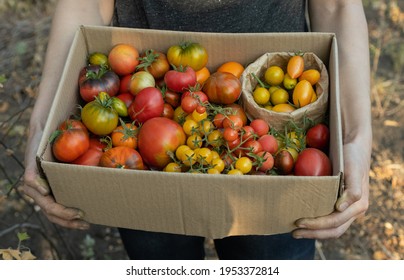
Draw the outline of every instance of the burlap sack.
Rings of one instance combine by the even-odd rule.
[[[272,127],[278,130],[283,130],[285,125],[289,122],[292,121],[301,126],[304,116],[305,116],[316,122],[320,122],[324,119],[328,106],[328,97],[329,79],[326,67],[320,59],[313,53],[304,53],[305,70],[311,69],[315,69],[319,70],[321,75],[319,82],[315,85],[315,89],[318,99],[314,102],[296,110],[290,113],[278,113],[261,107],[254,101],[252,93],[258,83],[251,73],[253,73],[258,77],[263,80],[263,76],[267,68],[274,65],[279,66],[286,71],[287,62],[292,55],[291,53],[281,52],[279,53],[267,53],[258,58],[256,61],[247,66],[241,77],[242,89],[240,103],[243,107],[249,119],[251,120],[259,118],[266,120]]]

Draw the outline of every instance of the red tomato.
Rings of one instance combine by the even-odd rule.
[[[243,127],[243,122],[240,116],[236,115],[230,115],[226,117],[225,117],[222,124],[224,129],[229,127],[234,129],[238,131],[240,129]]]
[[[161,116],[166,118],[173,119],[174,117],[174,111],[173,107],[169,104],[168,103],[164,103],[164,107],[163,112]]]
[[[164,79],[165,83],[169,89],[174,91],[177,92],[182,92],[187,90],[191,87],[195,86],[197,82],[196,75],[195,71],[190,67],[186,67],[182,72],[180,69],[170,70],[165,74]]]
[[[226,104],[224,105],[235,103],[239,98],[241,94],[241,85],[240,81],[237,77],[230,73],[224,72],[216,72],[211,75],[207,80],[203,86],[202,91],[208,95],[210,103],[221,104]]]
[[[122,146],[117,146],[119,147],[114,147],[105,152],[102,156],[100,160],[99,165],[103,167],[115,168],[130,169],[143,170],[144,168],[142,157],[140,155],[136,150],[128,147]]]
[[[62,162],[71,162],[73,161],[85,153],[89,149],[90,141],[88,131],[84,125],[80,121],[69,119],[60,124],[58,130],[54,132],[51,139],[52,145],[52,152],[56,159]]]
[[[138,58],[139,56],[138,50],[134,46],[127,44],[116,44],[110,51],[108,55],[108,63],[113,71],[117,74],[121,76],[130,74],[134,72],[139,62]]]
[[[244,127],[247,123],[247,119],[248,120],[247,116],[244,110],[240,105],[236,103],[233,103],[225,106],[226,109],[230,108],[231,110],[230,116],[231,115],[238,115],[242,119],[243,125]]]
[[[256,119],[252,121],[251,120],[250,126],[254,129],[255,133],[259,136],[262,136],[268,133],[270,128],[266,121],[265,121],[261,119]]]
[[[114,96],[118,93],[120,85],[120,80],[118,76],[113,72],[109,70],[103,66],[95,65],[85,66],[80,72],[79,77],[79,91],[80,95],[84,101],[89,102],[93,100],[100,92],[107,92],[110,96]]]
[[[254,139],[255,135],[255,133],[254,129],[250,126],[243,126],[241,129],[242,140],[244,141],[248,139]]]
[[[239,138],[238,130],[234,129],[230,127],[225,127],[223,131],[223,138],[228,142],[232,142]]]
[[[296,162],[294,170],[294,174],[298,176],[332,176],[332,170],[331,161],[325,153],[320,150],[313,148],[307,148],[300,152]]]
[[[125,93],[121,93],[116,96],[118,98],[124,102],[127,108],[129,108],[129,107],[133,101],[134,100],[134,96],[131,93],[127,92]]]
[[[145,163],[150,167],[161,170],[172,160],[168,153],[175,153],[175,150],[181,145],[185,144],[186,138],[185,132],[181,126],[173,120],[162,117],[158,117],[147,120],[141,127],[138,136],[138,149]]]
[[[278,174],[285,175],[291,174],[293,170],[294,164],[294,160],[292,155],[286,150],[281,150],[276,154],[274,162],[274,165]]]
[[[321,149],[319,150],[324,150],[329,146],[330,136],[329,128],[326,125],[322,124],[318,124],[308,129],[308,130],[306,134],[306,142],[307,146],[314,148]]]
[[[224,114],[218,113],[214,116],[213,123],[214,124],[216,128],[223,128],[223,122],[225,118]]]
[[[274,154],[277,152],[278,148],[278,142],[274,136],[272,135],[266,134],[259,137],[258,141],[261,145],[264,151],[268,152],[269,153]]]
[[[262,151],[263,151],[263,149],[260,143],[256,140],[249,140],[242,145],[246,154],[250,153],[257,154]]]
[[[258,170],[264,172],[266,172],[272,169],[274,165],[274,160],[273,155],[268,152],[262,151],[258,153],[257,152],[257,156],[261,157],[260,165],[258,165]]]
[[[133,121],[136,120],[142,123],[151,118],[161,116],[164,110],[164,102],[161,91],[156,88],[152,87],[147,87],[139,92],[136,96],[134,100],[128,109],[128,113],[130,117]]]
[[[87,151],[82,155],[78,158],[72,162],[74,164],[92,166],[98,166],[99,164],[100,159],[103,153],[103,149],[107,146],[106,144],[101,142],[99,138],[90,138],[90,145]]]
[[[162,78],[165,74],[170,68],[170,65],[165,54],[156,51],[151,49],[145,51],[139,59],[140,63],[137,67],[137,70],[143,70],[148,72],[156,79]]]
[[[120,77],[120,82],[119,93],[126,93],[130,91],[130,83],[132,75],[133,74],[130,74]]]
[[[205,104],[208,102],[208,98],[206,94],[201,91],[187,91],[182,94],[181,99],[181,106],[184,112],[188,113],[186,114],[191,114],[194,110],[198,109],[200,111],[198,112],[205,110],[206,112],[206,108],[204,108],[203,104]]]
[[[176,92],[172,91],[168,89],[167,88],[164,92],[164,101],[169,104],[174,108],[176,108],[179,106],[180,102],[180,94]]]

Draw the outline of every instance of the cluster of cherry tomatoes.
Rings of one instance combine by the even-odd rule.
[[[305,70],[305,64],[303,54],[295,54],[289,58],[285,69],[277,65],[270,65],[264,73],[263,77],[255,77],[258,82],[257,87],[254,89],[253,94],[254,101],[259,105],[269,110],[276,112],[292,112],[297,109],[305,106],[316,101],[318,97],[313,87],[320,81],[320,72],[316,69],[309,69]]]
[[[331,175],[331,164],[325,152],[328,148],[329,134],[328,127],[323,124],[312,126],[309,130],[295,127],[287,129],[283,132],[274,131],[264,120],[258,119],[249,121],[243,109],[237,102],[241,94],[241,84],[239,80],[244,68],[240,63],[232,61],[224,63],[211,74],[207,67],[208,55],[204,47],[197,43],[183,43],[169,48],[166,53],[149,49],[140,54],[134,46],[126,44],[117,44],[107,54],[94,53],[89,56],[87,65],[81,71],[78,78],[79,92],[82,102],[80,120],[68,119],[62,123],[52,137],[52,151],[57,161],[75,164],[144,170],[150,169],[168,172],[184,172],[218,174],[268,174]]]

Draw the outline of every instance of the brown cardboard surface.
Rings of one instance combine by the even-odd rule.
[[[162,31],[88,26],[78,30],[52,107],[37,156],[41,167],[48,180],[57,201],[67,206],[81,208],[86,214],[85,219],[92,223],[146,230],[195,235],[216,238],[233,235],[268,234],[287,232],[294,229],[294,221],[299,218],[325,215],[332,212],[338,193],[343,169],[342,160],[341,122],[339,108],[336,40],[333,34],[314,33],[226,34]],[[141,51],[151,48],[165,52],[169,46],[187,40],[196,41],[204,45],[209,54],[208,68],[214,69],[223,62],[233,60],[238,61],[246,65],[264,53],[280,51],[312,51],[328,66],[330,79],[331,157],[333,165],[333,175],[324,177],[269,176],[237,176],[171,173],[152,171],[118,170],[99,167],[79,166],[54,162],[47,140],[59,123],[73,113],[79,98],[77,87],[77,79],[79,71],[84,65],[86,56],[93,51],[108,52],[113,45],[119,43],[131,43]]]

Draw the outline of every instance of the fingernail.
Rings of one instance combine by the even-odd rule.
[[[293,238],[297,239],[301,239],[304,237],[302,236],[297,234],[293,234]]]
[[[46,195],[50,192],[47,191],[49,190],[47,189],[42,186],[37,187],[39,188],[39,190],[42,195]]]
[[[82,219],[84,216],[84,212],[80,210],[81,211],[78,211],[77,215],[73,218],[75,219]]]
[[[298,224],[297,227],[302,228],[307,228],[307,225],[303,224]]]
[[[82,223],[79,225],[79,229],[84,230],[88,230],[90,227],[90,225],[86,223]]]
[[[343,202],[345,203],[340,204],[338,208],[339,211],[343,211],[348,208],[349,204],[347,202]]]

